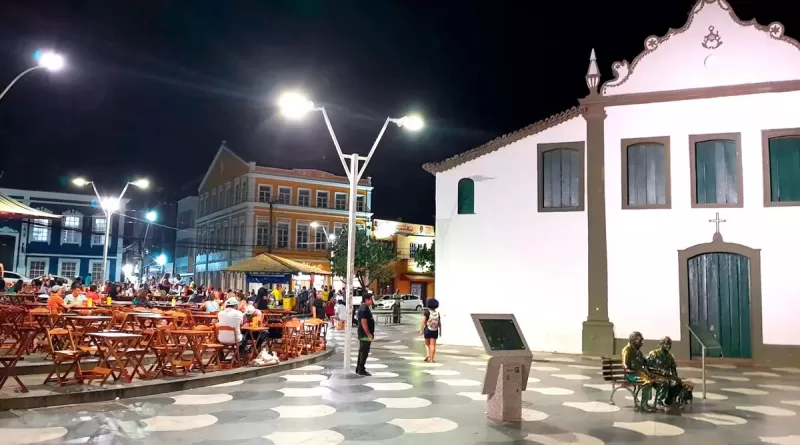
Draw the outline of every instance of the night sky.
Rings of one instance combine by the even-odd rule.
[[[0,88],[31,64],[36,48],[54,48],[68,57],[68,69],[56,75],[38,71],[22,79],[0,103],[0,187],[71,191],[66,179],[78,173],[96,180],[102,192],[119,191],[126,180],[144,174],[158,186],[150,194],[131,193],[141,207],[194,194],[222,139],[246,160],[281,168],[315,168],[343,174],[321,116],[313,113],[306,122],[285,122],[273,106],[279,91],[298,87],[326,106],[344,151],[366,154],[386,117],[418,112],[425,116],[428,128],[418,135],[390,127],[367,171],[374,183],[373,207],[376,217],[422,223],[434,223],[434,178],[420,168],[424,162],[441,160],[573,106],[587,91],[584,81],[590,50],[595,47],[604,80],[611,77],[610,66],[615,60],[632,59],[642,50],[645,37],[683,26],[694,0],[594,2],[351,0],[122,1],[6,0],[0,8]],[[757,17],[760,23],[783,21],[790,36],[800,37],[800,23],[789,1],[729,1],[741,19]]]

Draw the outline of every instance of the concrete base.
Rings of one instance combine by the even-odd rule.
[[[612,356],[614,353],[615,340],[614,335],[613,323],[606,321],[598,321],[588,320],[583,323],[582,336],[582,349],[583,355],[594,356]]]
[[[488,415],[489,419],[499,422],[516,421],[521,421],[522,413],[522,401],[521,397],[523,386],[523,379],[524,373],[521,365],[501,365],[494,394],[491,394],[488,398]]]

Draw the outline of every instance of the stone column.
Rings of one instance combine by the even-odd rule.
[[[611,356],[614,352],[614,333],[613,326],[608,317],[608,283],[604,167],[604,124],[606,113],[602,103],[586,103],[583,116],[587,124],[586,149],[586,202],[588,249],[588,319],[583,323],[582,340],[582,354],[596,356]]]

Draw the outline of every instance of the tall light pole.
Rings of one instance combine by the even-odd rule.
[[[147,221],[146,230],[140,247],[140,252],[141,256],[140,261],[140,278],[141,280],[140,285],[145,282],[144,263],[145,250],[146,246],[146,242],[149,230],[151,223],[155,222],[158,216],[157,212],[151,210],[145,214],[145,218]]]
[[[40,69],[45,69],[49,71],[54,72],[61,70],[64,66],[65,62],[62,56],[53,52],[45,52],[37,51],[34,57],[37,61],[37,65],[31,67],[23,71],[12,80],[0,94],[0,99],[2,99],[17,81],[27,74]]]
[[[99,194],[93,181],[89,181],[79,177],[72,180],[73,184],[78,187],[83,187],[90,184],[100,204],[106,218],[105,234],[103,248],[102,277],[101,279],[104,284],[108,277],[107,263],[108,261],[108,251],[110,240],[111,217],[119,208],[121,201],[129,186],[133,185],[141,189],[147,189],[149,186],[149,180],[145,179],[141,179],[127,182],[121,193],[117,198],[109,197],[104,199]]]
[[[385,122],[366,157],[360,155],[356,153],[345,155],[342,151],[324,106],[317,106],[302,94],[295,92],[287,92],[280,97],[278,104],[285,117],[295,120],[302,118],[312,111],[317,111],[321,112],[342,164],[350,183],[347,256],[346,299],[346,313],[352,315],[355,248],[356,232],[356,217],[357,189],[359,182],[390,122],[409,131],[418,131],[423,128],[424,123],[421,117],[414,115],[397,118],[388,117]],[[350,370],[352,322],[345,323],[344,370]],[[359,161],[365,162],[359,167]]]

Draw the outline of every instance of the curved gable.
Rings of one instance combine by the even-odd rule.
[[[670,29],[664,37],[650,36],[644,41],[645,50],[630,63],[626,61],[616,62],[611,66],[616,78],[604,83],[600,92],[605,96],[661,91],[794,80],[800,79],[800,43],[784,34],[785,28],[781,23],[775,22],[766,26],[758,24],[754,19],[746,22],[739,19],[725,0],[699,0],[693,8],[685,25],[677,30]]]

